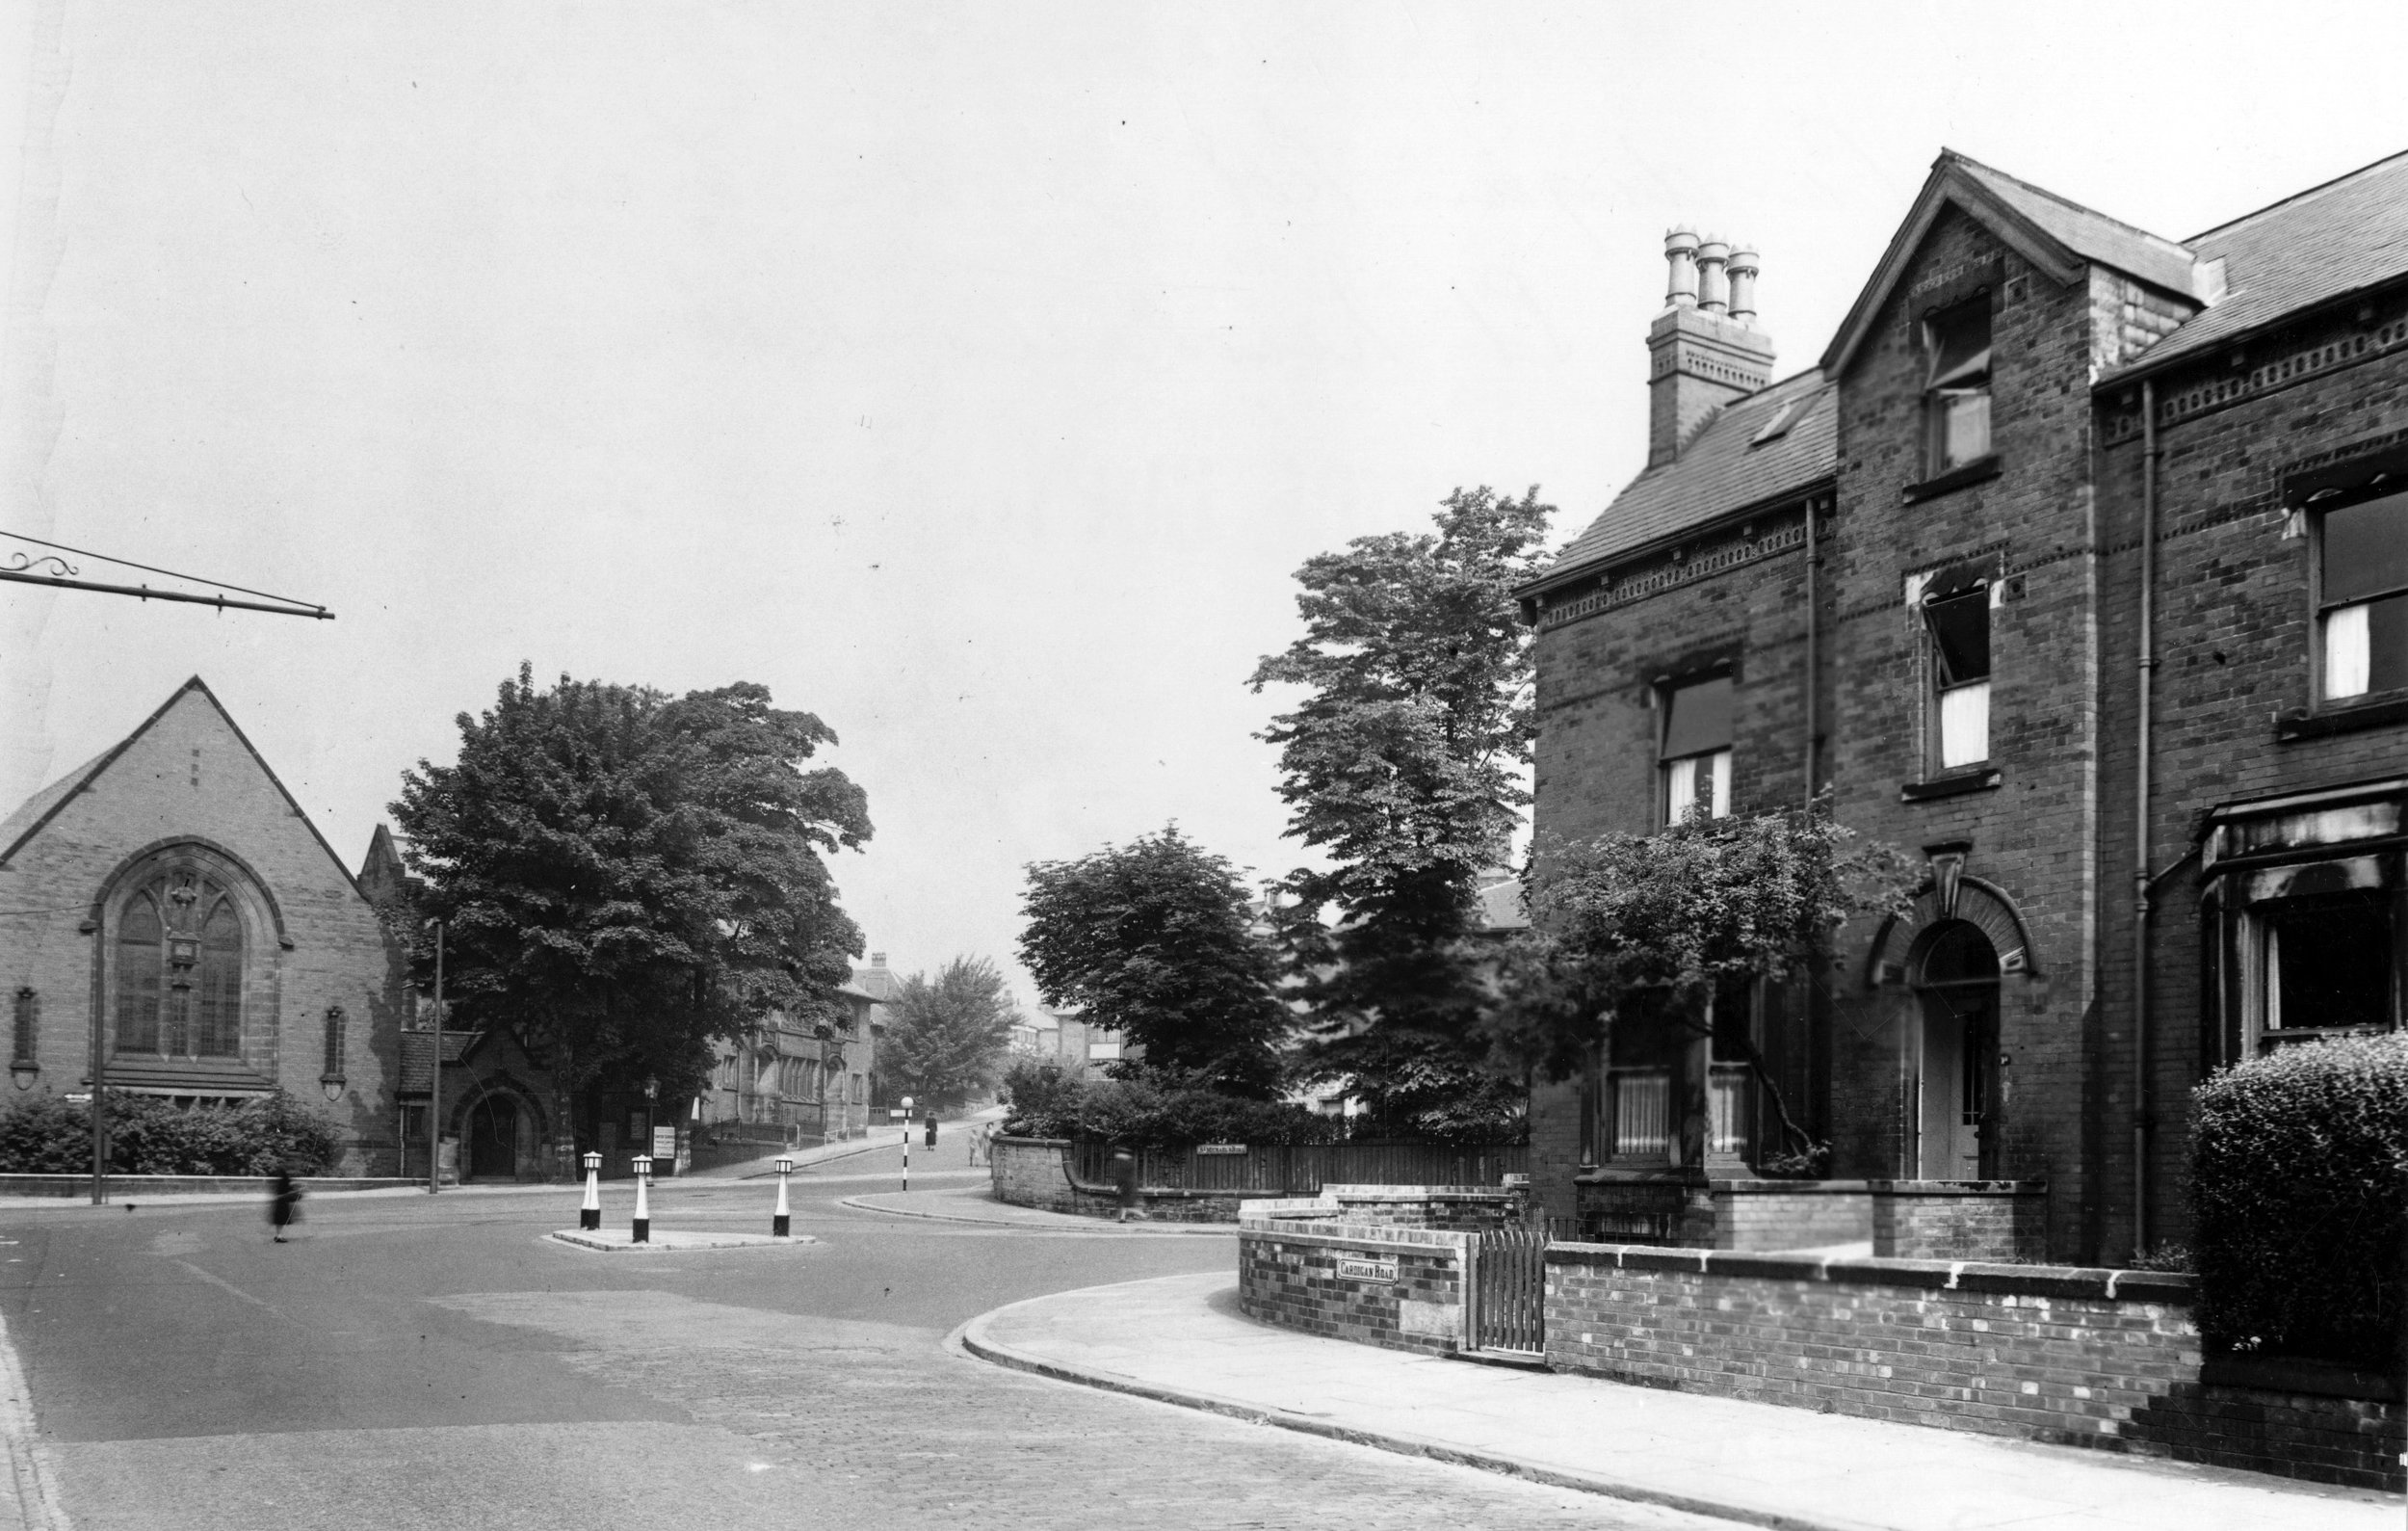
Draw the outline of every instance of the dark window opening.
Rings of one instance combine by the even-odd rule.
[[[1935,475],[1973,462],[1990,454],[1991,319],[1987,294],[1925,320],[1925,343],[1930,364],[1926,386],[1926,415],[1929,436],[1928,470]]]
[[[1990,758],[1990,590],[1985,582],[1965,590],[1925,597],[1923,608],[1931,655],[1934,767],[1947,770],[1981,764]]]
[[[2265,1024],[2269,1032],[2361,1027],[2387,1028],[2392,1024],[2393,933],[2390,893],[2369,890],[2292,900],[2262,907],[2258,913],[2264,929]]]
[[[1664,718],[1660,755],[1663,823],[1679,823],[1694,809],[1715,818],[1728,814],[1734,712],[1734,687],[1731,675],[1725,674],[1663,690],[1662,697]]]
[[[2325,513],[2321,520],[2318,614],[2323,645],[2323,698],[2331,701],[2408,687],[2408,493],[2387,496]]]

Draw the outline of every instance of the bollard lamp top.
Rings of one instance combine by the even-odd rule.
[[[777,1173],[782,1175],[790,1175],[795,1167],[795,1159],[785,1156],[780,1156],[774,1160],[774,1166]]]
[[[589,1150],[582,1156],[584,1169],[589,1174],[597,1174],[601,1167],[603,1155],[599,1152]]]
[[[632,1161],[634,1173],[639,1175],[649,1175],[653,1163],[652,1155],[646,1154],[639,1154],[634,1156]]]

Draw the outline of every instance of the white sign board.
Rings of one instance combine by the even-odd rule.
[[[1247,1151],[1247,1146],[1243,1144],[1218,1143],[1210,1143],[1197,1146],[1195,1152],[1202,1155],[1244,1155]]]
[[[652,1154],[656,1159],[673,1164],[676,1156],[676,1129],[673,1125],[654,1127],[652,1131]]]
[[[1398,1280],[1398,1265],[1394,1259],[1354,1258],[1342,1257],[1337,1260],[1337,1274],[1340,1279],[1393,1284]]]

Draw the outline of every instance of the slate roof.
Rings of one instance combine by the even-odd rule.
[[[1674,461],[1644,471],[1621,491],[1593,524],[1567,545],[1541,583],[1726,515],[1802,489],[1836,471],[1835,392],[1818,371],[1808,371],[1775,383],[1726,408],[1704,426]],[[1782,435],[1757,445],[1755,438],[1781,409],[1798,405]]]
[[[1950,150],[1943,150],[1939,164],[1959,169],[2040,230],[2084,259],[2100,262],[2175,293],[2188,295],[2194,292],[2194,275],[2199,255],[2180,243],[2130,225]]]
[[[2111,383],[2187,356],[2296,311],[2408,274],[2408,152],[2403,152],[2200,234],[2187,243],[2203,259],[2224,258],[2227,294],[2216,304],[2196,315],[2133,363],[2104,381]]]
[[[404,1031],[399,1034],[399,1074],[395,1095],[424,1096],[430,1093],[432,1082],[431,1061],[435,1034],[430,1031]],[[443,1061],[446,1066],[458,1065],[483,1035],[481,1031],[445,1030],[441,1035]]]

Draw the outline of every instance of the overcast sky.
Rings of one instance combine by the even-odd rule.
[[[2183,237],[2408,145],[2408,98],[2365,71],[2408,56],[2408,6],[2045,6],[971,5],[71,4],[7,10],[0,124],[21,123],[22,155],[0,157],[0,205],[13,214],[0,356],[0,527],[327,604],[323,624],[0,585],[0,797],[9,805],[121,737],[189,674],[202,673],[340,853],[354,866],[407,765],[456,751],[455,722],[518,668],[683,690],[751,678],[830,724],[878,832],[834,869],[871,945],[905,972],[971,953],[1010,960],[1023,865],[1120,842],[1169,821],[1263,876],[1293,866],[1271,751],[1251,737],[1288,699],[1246,692],[1251,666],[1295,636],[1293,569],[1355,536],[1419,526],[1456,485],[1542,486],[1568,539],[1639,468],[1644,441],[1644,329],[1662,295],[1661,234],[1678,222],[1754,242],[1782,374],[1812,364],[1944,145],[2164,235]]]

